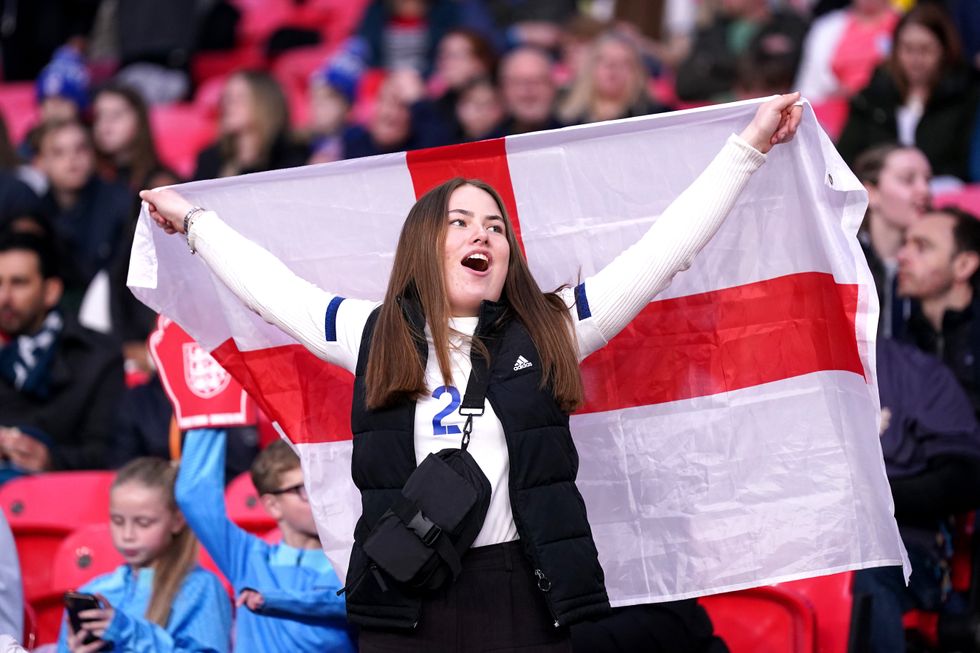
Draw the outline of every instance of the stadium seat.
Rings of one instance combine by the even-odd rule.
[[[257,45],[244,45],[227,52],[206,52],[195,54],[191,61],[191,75],[196,85],[201,85],[213,77],[222,77],[239,70],[250,69],[264,69],[266,65],[265,57],[261,47]]]
[[[846,572],[778,584],[774,587],[790,590],[805,598],[813,609],[816,623],[816,637],[820,653],[848,653],[852,621],[853,585],[853,572]]]
[[[216,128],[214,120],[205,115],[197,106],[191,103],[154,106],[150,114],[152,128],[160,157],[163,163],[172,168],[179,176],[187,178],[193,174],[198,152],[209,144],[215,138]]]
[[[260,536],[276,526],[276,522],[266,512],[259,498],[248,472],[244,472],[232,480],[227,486],[225,492],[226,507],[229,518],[240,527],[249,532]]]
[[[941,207],[953,206],[969,212],[976,216],[980,216],[980,183],[966,185],[956,191],[937,195],[934,199],[934,206]]]
[[[770,586],[749,589],[731,593],[702,597],[699,601],[711,618],[716,634],[724,640],[732,653],[816,653],[816,635],[814,614],[806,599],[790,589]]]
[[[30,82],[20,82],[12,83],[8,82],[0,84],[0,111],[6,124],[11,142],[15,146],[22,141],[31,127],[38,122],[39,116],[36,104],[34,83]]]
[[[24,602],[23,633],[21,643],[26,650],[31,651],[34,647],[37,641],[37,623],[36,614],[30,603]]]
[[[30,600],[48,591],[51,583],[52,561],[61,543],[72,531],[81,526],[106,521],[108,513],[109,491],[115,473],[106,471],[88,471],[84,472],[58,472],[18,478],[5,483],[0,489],[0,503],[7,517],[17,545],[24,583],[25,599]]]
[[[83,525],[62,541],[51,562],[52,568],[50,586],[46,593],[31,600],[37,615],[38,644],[56,642],[63,612],[62,598],[65,591],[78,588],[96,576],[110,572],[123,563],[123,559],[113,545],[108,522]]]
[[[811,105],[817,119],[821,126],[832,140],[836,141],[846,124],[849,113],[849,105],[847,100],[838,98],[829,100]]]

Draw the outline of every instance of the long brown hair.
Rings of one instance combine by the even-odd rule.
[[[130,145],[130,172],[129,187],[136,189],[141,189],[149,186],[150,175],[162,167],[153,138],[147,105],[140,94],[130,87],[116,83],[111,83],[99,89],[95,98],[105,94],[114,95],[122,99],[136,116],[136,132]],[[110,154],[100,151],[94,140],[98,167],[101,174],[109,179],[114,179],[118,171],[118,164]]]
[[[898,55],[900,35],[905,28],[911,25],[917,25],[927,30],[940,42],[943,52],[939,70],[932,81],[930,91],[934,90],[940,79],[954,69],[961,66],[963,62],[961,42],[955,27],[944,8],[933,3],[919,3],[905,14],[898,22],[893,33],[893,43],[888,62],[888,68],[894,78],[902,98],[904,101],[909,91],[908,81],[899,64]]]
[[[456,177],[430,190],[412,207],[402,228],[384,301],[380,310],[369,355],[366,379],[367,393],[366,402],[369,409],[381,408],[400,398],[420,398],[427,394],[424,366],[415,343],[424,341],[424,333],[416,333],[403,312],[402,299],[409,297],[419,302],[431,332],[440,371],[446,384],[452,384],[449,357],[449,320],[451,313],[443,275],[442,256],[432,255],[444,248],[449,197],[458,188],[466,184],[485,190],[494,200],[506,224],[505,232],[510,246],[508,269],[500,299],[527,330],[539,353],[543,368],[542,387],[549,386],[562,411],[571,412],[583,403],[584,392],[577,359],[577,344],[572,335],[571,319],[563,300],[554,293],[543,293],[530,272],[501,198],[491,186],[479,180]],[[474,340],[473,345],[481,355],[489,356],[481,343]]]
[[[228,80],[238,78],[245,82],[249,89],[256,126],[262,142],[260,161],[261,166],[268,164],[271,151],[277,140],[288,137],[290,122],[289,106],[281,86],[271,74],[258,70],[243,70],[233,74]],[[237,155],[237,143],[234,134],[222,134],[219,140],[221,154],[225,167],[238,168]]]
[[[174,536],[169,545],[154,562],[154,575],[150,601],[145,614],[146,619],[166,628],[176,595],[185,578],[197,563],[198,542],[190,528],[185,524],[182,530]],[[113,490],[127,483],[137,483],[147,488],[159,490],[169,510],[175,513],[179,512],[174,495],[177,467],[162,458],[142,457],[132,461],[120,469],[112,485]]]

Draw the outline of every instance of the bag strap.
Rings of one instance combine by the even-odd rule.
[[[455,548],[439,526],[427,518],[416,504],[399,493],[391,506],[391,510],[404,524],[418,536],[425,546],[434,549],[449,567],[455,580],[461,571],[461,560]]]
[[[472,429],[473,416],[483,416],[485,408],[485,397],[489,381],[489,372],[486,359],[482,356],[471,356],[472,367],[467,384],[467,388],[459,410],[460,415],[465,416],[466,420],[463,427],[463,434],[461,442],[461,448],[464,452],[468,446]]]

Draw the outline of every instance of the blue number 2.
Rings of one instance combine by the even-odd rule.
[[[455,411],[461,403],[459,391],[454,386],[442,386],[433,390],[432,397],[438,399],[443,395],[448,393],[451,397],[450,404],[433,417],[433,427],[434,435],[443,435],[460,434],[461,432],[459,427],[455,425],[444,426],[441,421]]]

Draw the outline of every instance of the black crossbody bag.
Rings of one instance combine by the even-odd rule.
[[[467,388],[459,412],[465,419],[460,449],[447,448],[428,455],[409,477],[393,505],[383,514],[364,542],[363,550],[377,568],[404,588],[418,592],[435,591],[454,581],[461,571],[461,558],[470,547],[482,528],[489,507],[491,487],[488,479],[473,457],[467,452],[474,417],[482,416],[489,377],[486,360],[480,355],[474,358]],[[377,577],[381,589],[386,589],[383,578]]]

